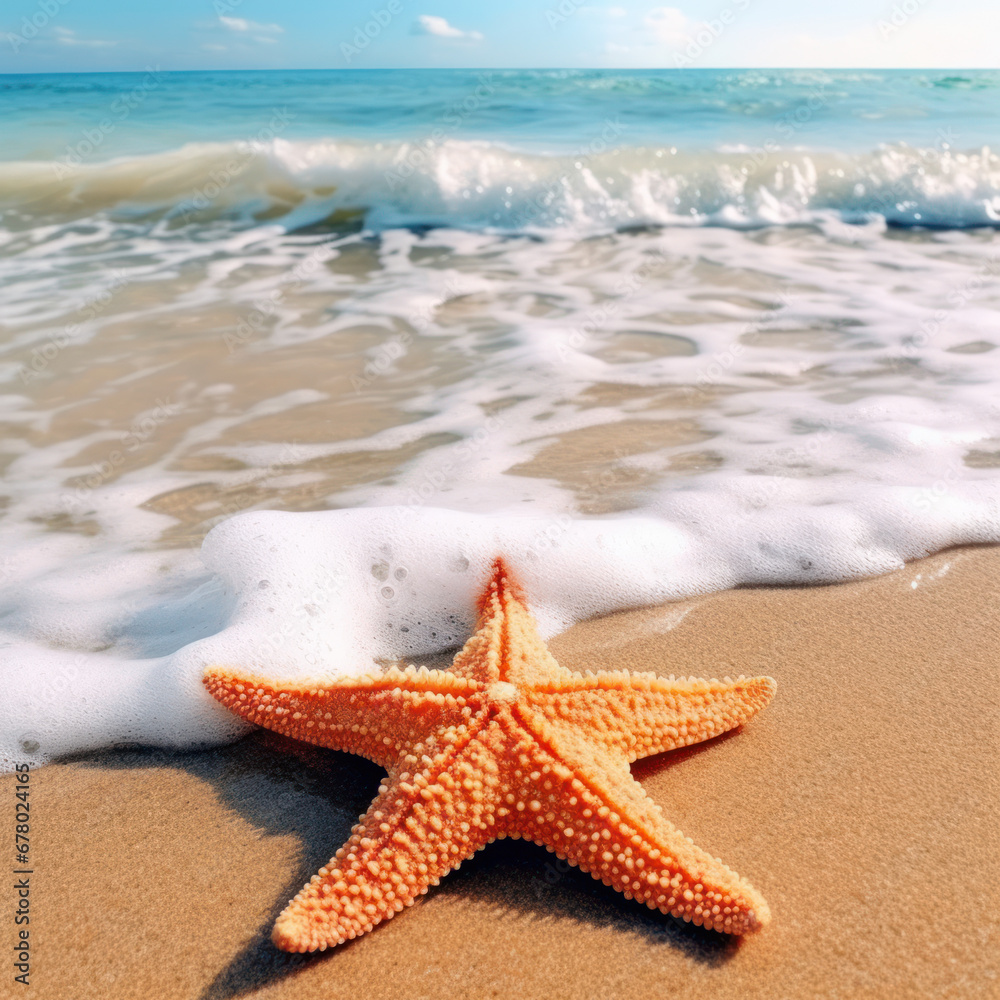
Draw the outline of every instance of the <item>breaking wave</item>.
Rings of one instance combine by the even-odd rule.
[[[780,148],[774,143],[695,153],[669,146],[616,147],[615,125],[610,120],[603,136],[575,153],[554,155],[527,153],[489,141],[391,142],[273,140],[266,143],[195,143],[164,153],[88,162],[85,148],[68,150],[58,161],[0,163],[0,213],[13,228],[96,215],[165,222],[172,227],[228,220],[244,224],[276,223],[285,228],[344,228],[443,227],[521,232],[566,231],[586,233],[647,226],[704,225],[748,227],[810,223],[832,216],[848,223],[883,219],[892,226],[947,228],[993,227],[1000,223],[1000,155],[987,148],[963,152],[941,147],[883,146],[863,154]]]

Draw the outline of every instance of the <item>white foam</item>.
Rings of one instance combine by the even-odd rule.
[[[539,154],[485,141],[450,139],[437,143],[278,139],[255,146],[249,159],[240,143],[192,143],[171,151],[90,163],[66,171],[46,162],[0,162],[0,206],[42,217],[112,211],[122,220],[157,210],[175,220],[207,222],[221,217],[253,218],[284,209],[283,224],[290,228],[327,218],[335,211],[362,213],[371,228],[386,229],[415,224],[521,231],[563,229],[581,233],[640,225],[717,225],[741,227],[814,221],[824,215],[855,222],[874,215],[902,225],[960,226],[994,225],[1000,218],[1000,157],[987,147],[968,151],[889,144],[862,154],[791,148],[728,148],[685,152],[669,146],[621,147],[594,154]],[[49,235],[42,252],[61,248]],[[234,175],[228,166],[236,159],[244,165]]]
[[[14,642],[0,650],[7,691],[18,692],[0,708],[0,762],[27,759],[40,763],[62,754],[129,742],[183,749],[231,740],[243,727],[204,692],[200,680],[206,666],[223,664],[277,678],[350,676],[376,669],[375,659],[412,659],[458,646],[470,635],[477,598],[495,556],[502,555],[524,586],[543,635],[550,636],[582,618],[746,583],[820,582],[884,572],[935,547],[1000,538],[1000,500],[995,489],[966,489],[942,510],[916,511],[907,491],[875,493],[831,511],[753,509],[739,493],[682,497],[673,507],[674,520],[644,517],[587,520],[465,514],[439,509],[380,508],[309,513],[257,512],[236,516],[214,529],[203,544],[204,562],[222,579],[222,592],[202,583],[160,615],[159,631],[169,633],[200,607],[204,626],[217,630],[167,655],[140,660],[55,650]],[[30,683],[16,683],[20,671],[30,672]]]

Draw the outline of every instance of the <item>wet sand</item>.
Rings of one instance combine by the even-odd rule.
[[[556,657],[569,668],[629,668],[708,676],[768,672],[780,683],[774,702],[743,729],[697,747],[638,762],[633,771],[677,826],[760,888],[770,904],[774,921],[754,937],[736,941],[640,908],[534,845],[507,841],[489,846],[410,909],[355,942],[318,956],[286,956],[268,943],[271,924],[286,902],[338,848],[378,787],[379,769],[357,757],[301,747],[261,731],[232,746],[200,753],[121,750],[49,765],[32,776],[32,988],[25,991],[5,973],[0,995],[105,1000],[253,997],[417,1000],[424,997],[629,998],[980,998],[1000,992],[1000,833],[1000,547],[953,549],[876,579],[827,587],[743,589],[582,623],[551,642]],[[13,778],[3,777],[3,795],[11,802]]]

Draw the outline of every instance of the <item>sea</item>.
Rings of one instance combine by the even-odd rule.
[[[435,656],[464,642],[490,562],[500,554],[519,578],[546,636],[591,615],[743,585],[826,584],[886,572],[934,550],[1000,540],[1000,71],[827,70],[166,72],[153,65],[139,74],[0,75],[0,678],[0,763],[133,743],[189,748],[233,738],[241,730],[201,689],[201,671],[219,662],[285,676],[358,674],[388,660]]]

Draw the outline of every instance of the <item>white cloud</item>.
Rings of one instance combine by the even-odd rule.
[[[623,18],[627,16],[628,12],[625,8],[617,6],[610,6],[606,12],[608,17],[613,18]]]
[[[442,38],[461,39],[479,41],[483,39],[483,35],[477,31],[464,31],[453,26],[443,17],[431,15],[420,15],[415,29],[418,33],[427,34]]]
[[[62,45],[86,47],[110,47],[118,44],[115,41],[79,38],[74,30],[57,26],[54,30],[57,42]]]
[[[227,46],[211,43],[206,43],[201,45],[201,49],[208,51],[214,51],[221,52],[228,51]]]
[[[218,19],[220,24],[225,28],[231,31],[244,33],[255,32],[266,35],[284,33],[284,27],[274,23],[261,23],[237,17],[229,17],[220,15]],[[257,41],[264,40],[258,37]],[[266,39],[272,42],[273,39]]]
[[[691,32],[697,23],[690,20],[678,7],[663,7],[652,8],[643,19],[644,27],[652,34],[656,41],[672,48],[679,48],[690,42]]]

